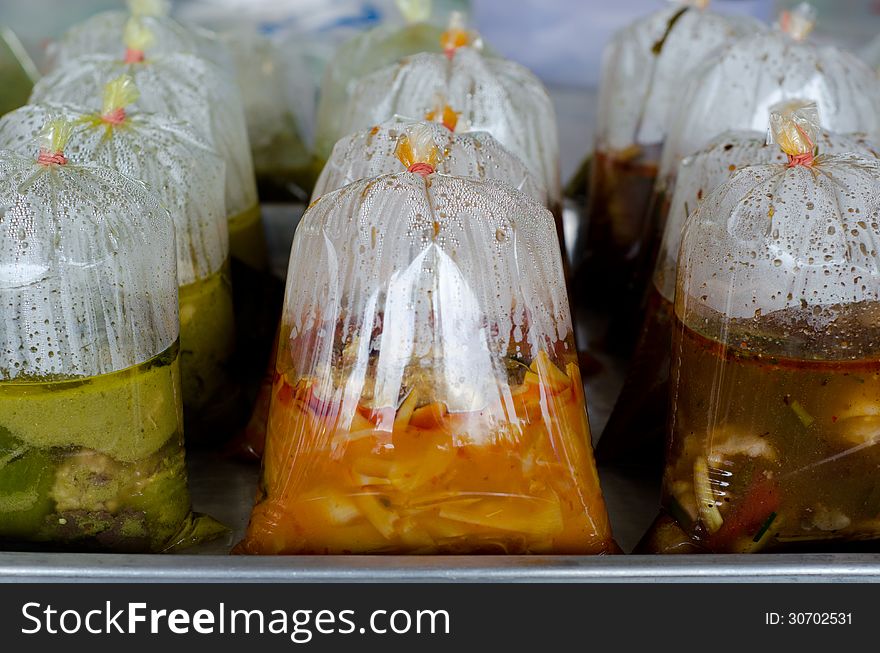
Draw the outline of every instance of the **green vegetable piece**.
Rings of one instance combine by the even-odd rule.
[[[755,543],[759,543],[771,526],[776,519],[778,513],[772,512],[765,521],[754,537],[752,541]]]
[[[54,506],[50,495],[54,477],[54,465],[50,456],[41,450],[30,448],[22,442],[12,437],[8,429],[0,427],[0,539],[32,538],[41,528],[47,516],[53,512]]]
[[[792,410],[804,426],[808,428],[813,424],[815,420],[813,416],[809,414],[799,401],[791,399],[789,395],[785,395],[784,401]]]

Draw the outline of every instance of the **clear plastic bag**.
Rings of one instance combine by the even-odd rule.
[[[502,148],[490,135],[484,132],[456,133],[457,115],[451,107],[441,105],[428,116],[441,122],[423,123],[401,119],[395,119],[341,139],[336,145],[315,186],[313,200],[354,182],[400,171],[399,138],[418,124],[423,125],[439,152],[435,167],[438,173],[475,179],[494,179],[502,181],[540,202],[546,201],[546,192],[534,179],[521,161]],[[263,451],[268,412],[274,378],[274,365],[277,352],[273,352],[269,369],[264,377],[252,415],[235,449],[247,458],[260,457]]]
[[[181,376],[187,432],[191,437],[211,433],[223,428],[235,396],[228,369],[234,346],[234,322],[231,284],[229,278],[229,250],[223,187],[225,166],[222,159],[183,123],[159,115],[127,110],[137,98],[137,90],[129,76],[122,76],[106,85],[102,111],[88,112],[62,105],[28,105],[4,117],[0,122],[0,147],[26,155],[33,151],[34,138],[50,117],[62,117],[75,125],[65,153],[72,163],[89,162],[103,165],[146,183],[170,212],[176,230],[181,352]]]
[[[349,128],[344,117],[350,100],[350,92],[354,83],[361,78],[394,63],[403,57],[422,52],[442,52],[441,37],[444,28],[429,23],[431,8],[430,0],[398,1],[396,5],[406,22],[403,26],[392,23],[386,23],[356,36],[338,47],[331,60],[327,63],[321,85],[316,128],[315,147],[319,160],[324,161],[329,157],[337,140],[356,130]],[[378,122],[392,116],[388,115],[374,122]]]
[[[737,131],[722,134],[700,151],[684,159],[679,165],[660,251],[645,307],[644,322],[624,385],[597,447],[597,456],[601,460],[643,462],[654,468],[661,465],[668,411],[669,379],[676,270],[682,234],[688,217],[713,190],[727,180],[733,172],[744,166],[762,164],[782,164],[788,158],[777,145],[767,143],[766,133]],[[821,155],[855,152],[867,158],[877,158],[877,151],[867,139],[859,135],[839,135],[820,130],[814,146]],[[816,108],[812,102],[795,101],[775,107],[773,115],[793,122],[812,115]]]
[[[126,23],[124,39],[126,55],[88,55],[67,61],[35,85],[30,103],[62,103],[97,111],[101,110],[103,85],[122,74],[130,74],[141,94],[133,106],[141,111],[161,114],[186,123],[220,153],[226,164],[225,197],[231,253],[233,257],[254,268],[264,269],[268,262],[245,119],[239,92],[230,77],[214,64],[194,55],[162,51],[150,47],[155,37],[150,29],[136,17]]]
[[[593,459],[559,251],[550,214],[535,201],[499,182],[471,180],[432,172],[438,154],[427,132],[414,126],[401,140],[401,172],[359,181],[319,198],[305,215],[293,242],[260,489],[245,539],[236,550],[245,553],[596,553],[613,551],[614,546]]]
[[[26,103],[38,74],[27,53],[15,34],[8,28],[0,26],[0,116],[21,106]]]
[[[737,38],[764,31],[761,24],[752,18],[720,15],[706,8],[707,2],[687,0],[676,2],[617,31],[604,51],[599,93],[595,148],[590,168],[587,219],[579,224],[573,249],[576,301],[594,307],[598,301],[617,301],[632,279],[643,248],[645,221],[658,167],[662,145],[680,106],[681,86],[715,50]]]
[[[868,539],[880,536],[880,482],[877,478],[880,380],[880,262],[876,246],[880,234],[874,218],[880,210],[880,161],[855,154],[815,155],[817,126],[785,119],[774,122],[774,138],[786,153],[788,162],[742,167],[706,198],[689,221],[682,240],[675,299],[670,432],[662,504],[694,541],[707,550],[749,552],[834,540]]]
[[[191,514],[186,479],[179,385],[177,283],[173,225],[166,212],[141,183],[98,165],[69,163],[63,151],[71,124],[53,120],[42,135],[39,157],[0,151],[0,298],[9,317],[0,324],[0,540],[17,545],[121,551],[163,551],[204,539],[223,531],[215,521]]]
[[[481,180],[495,179],[503,182],[544,204],[548,201],[546,192],[521,161],[502,147],[488,132],[456,132],[457,114],[449,105],[441,106],[424,117],[441,121],[428,123],[399,118],[389,120],[365,130],[342,138],[336,145],[315,186],[312,200],[359,180],[399,171],[398,141],[407,130],[418,124],[424,124],[439,153],[435,168],[438,173]]]

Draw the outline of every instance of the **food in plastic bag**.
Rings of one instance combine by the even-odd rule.
[[[559,169],[559,151],[555,112],[551,99],[538,78],[519,64],[499,58],[483,56],[479,43],[479,39],[455,23],[443,34],[442,41],[445,53],[422,53],[407,57],[354,83],[344,119],[344,133],[352,133],[396,116],[421,117],[434,110],[438,96],[459,112],[459,120],[466,122],[470,130],[487,132],[525,163],[534,176],[547,190],[550,208],[556,218],[558,239],[563,242],[561,215]]]
[[[720,15],[707,9],[705,0],[680,0],[617,31],[604,51],[600,86],[595,149],[590,168],[587,219],[579,224],[573,250],[574,289],[576,302],[592,307],[611,301],[621,301],[622,294],[631,290],[642,250],[646,216],[664,140],[671,123],[680,109],[681,86],[717,48],[744,35],[763,32],[761,24],[752,18]]]
[[[26,51],[14,32],[8,28],[0,26],[0,116],[21,106],[26,103],[38,74]]]
[[[131,77],[124,75],[106,85],[101,112],[88,112],[62,105],[28,105],[4,117],[0,122],[0,148],[12,149],[23,155],[33,151],[33,139],[51,116],[62,116],[75,126],[67,145],[66,155],[73,163],[90,162],[106,166],[146,183],[170,212],[175,225],[179,292],[181,378],[187,434],[201,436],[223,430],[235,397],[227,369],[234,347],[234,324],[227,229],[224,202],[224,164],[221,158],[189,129],[187,125],[159,115],[127,110],[137,100],[138,92]]]
[[[880,535],[880,486],[877,443],[880,389],[880,266],[876,217],[880,209],[880,161],[855,154],[816,155],[817,114],[803,111],[791,116],[775,114],[771,120],[772,136],[786,154],[788,162],[743,167],[705,199],[689,222],[682,240],[675,303],[670,432],[663,496],[664,507],[696,542],[707,550],[748,552],[833,540],[870,539]]]
[[[72,126],[62,121],[52,121],[42,136],[39,158],[0,150],[0,294],[7,317],[0,326],[0,538],[6,545],[122,551],[163,551],[200,541],[224,530],[215,521],[191,514],[186,478],[179,383],[177,293],[173,226],[165,210],[142,184],[97,164],[69,164],[63,150]]]
[[[68,29],[59,40],[50,44],[47,53],[50,70],[82,56],[104,54],[119,57],[125,53],[125,46],[121,40],[129,17],[135,16],[154,36],[149,46],[151,52],[194,54],[227,70],[232,70],[232,60],[229,52],[212,32],[191,24],[183,24],[169,17],[170,3],[166,0],[127,0],[128,10],[111,10],[98,13]]]
[[[251,267],[262,270],[268,265],[266,247],[243,108],[237,88],[225,72],[212,63],[194,55],[160,50],[151,46],[155,37],[140,17],[128,19],[124,33],[125,55],[96,54],[59,62],[59,67],[36,84],[30,100],[31,104],[63,103],[96,111],[101,110],[101,97],[104,85],[122,74],[129,74],[142,94],[133,106],[140,110],[164,115],[187,123],[221,155],[226,165],[226,206],[231,255]]]
[[[402,26],[390,22],[358,35],[338,47],[325,69],[320,91],[316,128],[315,147],[318,158],[323,162],[329,157],[336,142],[345,135],[357,131],[346,124],[345,112],[350,100],[350,92],[355,82],[361,78],[394,63],[403,57],[422,52],[442,52],[441,36],[444,28],[429,23],[431,15],[431,0],[397,0],[396,4],[406,23]],[[382,116],[377,122],[392,116]]]
[[[292,39],[280,40],[266,38],[254,30],[240,28],[219,35],[232,54],[236,79],[243,100],[249,139],[260,189],[260,197],[265,201],[270,198],[305,201],[314,183],[313,157],[310,140],[315,109],[315,92],[309,71],[301,50]]]
[[[439,122],[423,123],[426,137],[430,136],[439,153],[434,167],[438,173],[476,179],[497,179],[541,202],[546,201],[546,192],[534,179],[521,161],[501,147],[490,135],[484,132],[454,132],[458,123],[457,114],[449,105],[441,105],[425,117]],[[356,181],[400,171],[399,138],[419,123],[401,119],[394,119],[344,138],[338,142],[314,189],[313,200]],[[277,352],[272,352],[270,368],[265,376],[250,419],[237,446],[248,458],[262,455]]]
[[[245,539],[236,549],[244,553],[601,553],[615,549],[589,443],[589,431],[558,247],[550,214],[537,202],[497,181],[480,181],[434,173],[438,152],[427,129],[413,126],[398,144],[404,171],[356,182],[320,198],[307,212],[294,238],[260,488]]]
[[[713,190],[741,167],[756,164],[785,163],[788,157],[776,145],[767,143],[766,133],[735,131],[722,134],[702,150],[686,158],[679,164],[676,184],[658,258],[645,307],[645,317],[624,385],[599,441],[596,454],[600,460],[647,464],[654,468],[661,467],[668,411],[669,379],[676,269],[682,234],[688,217]],[[868,158],[877,158],[877,149],[861,135],[840,135],[821,131],[816,140],[817,151],[823,155],[856,152]],[[816,111],[814,102],[794,101],[774,107],[774,111],[790,120]]]

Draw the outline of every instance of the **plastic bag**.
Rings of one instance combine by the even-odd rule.
[[[252,161],[241,99],[233,82],[222,69],[194,55],[162,51],[150,47],[155,37],[141,19],[134,17],[126,23],[124,39],[126,55],[91,55],[61,62],[59,67],[36,84],[30,100],[32,104],[63,103],[99,112],[104,85],[122,74],[130,74],[141,94],[133,107],[145,112],[158,113],[187,123],[219,153],[226,163],[225,197],[231,253],[233,257],[254,268],[262,270],[268,265],[265,238],[261,221]]]
[[[693,540],[707,550],[749,552],[834,540],[870,539],[880,535],[880,483],[876,474],[880,381],[880,320],[880,262],[876,246],[880,234],[873,218],[880,210],[880,161],[855,154],[815,155],[817,124],[801,125],[787,118],[774,123],[774,140],[780,143],[788,162],[743,167],[705,199],[689,221],[682,240],[676,291],[669,446],[664,481],[663,506]]]
[[[169,17],[170,3],[164,0],[127,0],[128,11],[114,10],[98,13],[68,29],[59,40],[50,44],[47,50],[49,69],[52,70],[82,56],[101,54],[120,57],[126,52],[122,37],[128,21],[133,15],[149,30],[153,38],[148,48],[150,52],[194,54],[226,70],[233,70],[231,54],[212,32],[191,24],[183,24]]]
[[[430,24],[431,0],[398,0],[396,4],[406,23],[402,26],[388,22],[356,36],[338,47],[325,69],[321,86],[317,117],[315,147],[318,158],[323,161],[329,157],[336,142],[345,135],[354,132],[346,122],[345,112],[350,100],[350,92],[354,83],[361,78],[394,63],[403,57],[422,52],[441,52],[441,38],[443,27]],[[391,115],[373,121],[380,122]]]
[[[9,544],[120,551],[163,551],[205,539],[224,530],[212,519],[192,516],[186,480],[179,384],[177,289],[173,227],[167,213],[141,183],[98,165],[68,163],[63,150],[72,126],[55,120],[42,135],[39,157],[0,151],[0,297],[9,316],[0,326],[0,539]]]
[[[236,548],[243,553],[600,553],[614,547],[593,460],[561,264],[550,214],[530,198],[496,181],[481,182],[432,172],[439,154],[427,130],[414,126],[400,141],[401,172],[356,182],[320,198],[307,212],[296,234],[292,251],[260,489],[245,540]]]
[[[766,133],[740,131],[722,134],[701,151],[686,158],[679,164],[676,184],[646,306],[643,325],[624,385],[596,448],[599,460],[646,464],[655,469],[661,467],[668,415],[669,369],[671,352],[675,282],[681,238],[688,216],[698,208],[702,200],[740,167],[758,164],[782,164],[788,159],[778,146],[767,143]],[[821,131],[815,142],[816,150],[823,155],[856,152],[867,158],[878,158],[874,146],[860,135],[839,135]],[[805,119],[817,124],[815,103],[794,100],[775,107],[771,115],[794,124]]]
[[[75,125],[65,153],[73,163],[90,162],[106,166],[146,183],[170,212],[176,230],[181,352],[181,379],[187,431],[190,438],[228,429],[229,413],[235,402],[235,388],[228,376],[228,366],[234,349],[234,322],[231,284],[229,278],[229,248],[223,192],[224,161],[184,124],[159,115],[127,110],[139,95],[131,77],[123,75],[109,83],[105,89],[101,112],[86,112],[63,105],[28,105],[0,119],[0,148],[12,149],[23,155],[33,150],[33,139],[50,117],[61,116]]]
[[[687,0],[676,2],[617,31],[604,51],[599,94],[595,149],[590,167],[587,218],[579,224],[573,250],[573,262],[575,302],[592,307],[620,302],[622,294],[637,295],[632,289],[646,233],[645,221],[666,134],[680,109],[681,86],[713,52],[725,44],[749,34],[764,32],[762,24],[748,17],[724,16],[706,9],[707,2]]]
[[[37,71],[18,38],[10,29],[0,26],[0,116],[26,103],[34,82],[38,77]]]
[[[423,123],[401,119],[392,120],[344,138],[339,141],[318,180],[313,193],[313,200],[357,181],[399,171],[398,143],[401,136],[418,124],[423,124],[439,153],[434,167],[439,173],[476,179],[497,179],[541,202],[546,200],[546,192],[533,178],[522,162],[505,150],[486,132],[454,132],[458,122],[457,113],[447,105],[441,105],[425,117],[441,122]],[[262,456],[277,352],[273,352],[269,369],[264,377],[251,417],[236,446],[237,452],[243,452],[247,458]]]

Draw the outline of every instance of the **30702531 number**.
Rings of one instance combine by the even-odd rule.
[[[786,613],[772,612],[765,612],[765,625],[852,625],[852,613],[848,612],[790,612]]]

